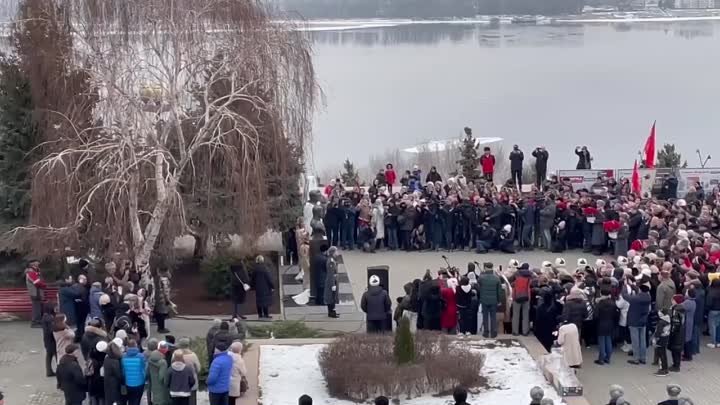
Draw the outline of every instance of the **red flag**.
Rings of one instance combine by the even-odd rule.
[[[634,166],[632,174],[632,182],[631,184],[632,188],[632,192],[637,195],[641,195],[641,183],[637,160],[635,160]]]
[[[644,149],[645,168],[655,168],[656,148],[656,123],[654,122],[649,136],[646,141]]]

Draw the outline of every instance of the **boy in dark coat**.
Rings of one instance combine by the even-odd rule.
[[[85,376],[81,367],[74,353],[80,348],[74,344],[70,344],[65,349],[65,353],[59,362],[56,375],[58,388],[63,391],[65,399],[65,405],[81,405],[86,397],[87,386]]]
[[[54,377],[55,375],[52,369],[52,361],[53,357],[57,357],[57,348],[55,339],[53,333],[53,323],[55,316],[55,306],[49,303],[45,303],[43,309],[43,314],[41,319],[41,323],[43,331],[43,342],[46,354],[45,359],[46,377]]]
[[[616,320],[619,316],[619,310],[614,300],[610,298],[611,293],[610,289],[601,288],[601,298],[597,302],[594,314],[597,322],[597,331],[599,352],[599,356],[595,363],[599,365],[609,364],[613,349],[612,343],[612,339],[614,335]]]

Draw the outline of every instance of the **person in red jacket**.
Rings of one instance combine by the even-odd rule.
[[[25,270],[25,275],[26,287],[31,300],[32,308],[32,314],[31,327],[42,328],[41,318],[42,316],[42,302],[46,285],[42,279],[39,267],[39,261],[33,259],[28,262],[28,266]]]
[[[387,184],[388,190],[392,195],[393,189],[393,185],[395,184],[396,180],[396,173],[392,164],[388,163],[386,166],[385,175],[386,182]]]
[[[484,147],[484,154],[480,158],[480,163],[482,170],[483,175],[488,182],[493,182],[494,167],[496,162],[494,155],[491,154],[489,147]]]
[[[455,334],[457,330],[458,317],[455,290],[458,286],[458,282],[456,278],[451,278],[447,280],[447,287],[441,287],[441,296],[445,303],[441,316],[441,327],[443,332],[450,334]]]

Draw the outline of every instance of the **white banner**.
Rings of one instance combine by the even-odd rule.
[[[593,184],[597,182],[599,176],[603,176],[607,178],[615,177],[615,170],[611,169],[592,169],[590,170],[558,170],[557,173],[558,178],[567,178],[572,185],[574,191],[584,189],[591,191]]]
[[[656,176],[656,169],[638,169],[640,175],[641,187],[641,194],[644,196],[648,196],[652,194],[653,188],[655,184]],[[617,172],[617,180],[619,181],[624,178],[628,179],[632,185],[632,179],[633,169],[618,169]]]
[[[683,198],[691,185],[692,187],[697,183],[701,183],[707,194],[710,193],[714,187],[720,185],[720,168],[695,168],[693,169],[679,169],[678,180],[678,197]]]

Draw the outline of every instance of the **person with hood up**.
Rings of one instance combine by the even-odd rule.
[[[87,382],[82,368],[76,355],[79,350],[76,344],[70,344],[64,348],[64,354],[58,363],[56,376],[57,380],[57,387],[63,391],[65,399],[65,405],[82,405],[86,397],[87,387]]]
[[[361,299],[361,310],[366,313],[366,323],[367,333],[382,333],[386,331],[386,323],[391,311],[392,304],[387,292],[380,284],[380,278],[376,275],[369,277],[369,286],[367,290],[363,295]]]
[[[121,360],[121,364],[127,393],[128,405],[140,405],[144,390],[146,378],[146,361],[144,356],[140,351],[135,340],[128,340],[127,350]]]
[[[568,366],[572,368],[581,368],[583,362],[580,341],[579,331],[576,325],[565,318],[563,318],[563,324],[559,327],[557,335],[557,344],[562,348],[563,356]]]
[[[185,363],[183,354],[177,350],[173,355],[172,362],[167,374],[167,380],[171,405],[190,405],[191,396],[193,391],[193,387],[198,383],[192,368]]]
[[[423,325],[422,329],[426,330],[441,331],[441,318],[445,304],[441,294],[440,284],[435,280],[429,280],[429,282],[422,284],[428,289],[426,293],[421,292],[422,302],[422,312]]]
[[[178,339],[178,349],[173,354],[173,359],[177,353],[181,353],[185,364],[192,373],[194,379],[194,383],[191,387],[190,391],[189,402],[187,405],[196,405],[197,401],[198,375],[202,367],[198,357],[190,348],[190,339],[186,337]],[[172,398],[172,391],[171,393],[171,400]],[[172,382],[171,387],[172,389]]]
[[[673,305],[670,310],[670,335],[668,345],[668,349],[670,350],[672,359],[672,364],[668,370],[672,372],[679,372],[680,370],[682,352],[684,347],[686,333],[685,332],[685,309],[683,305],[684,296],[680,294],[673,296]]]
[[[103,405],[105,396],[104,391],[104,373],[102,369],[108,347],[108,343],[103,340],[99,340],[89,353],[89,363],[85,369],[85,373],[88,383],[88,394],[90,401],[90,405]]]
[[[493,267],[493,263],[488,262],[483,264],[483,271],[478,279],[477,287],[478,291],[478,300],[481,307],[482,319],[482,329],[483,337],[488,338],[488,337],[495,338],[497,335],[497,315],[498,307],[504,300],[504,295],[500,278],[495,273]]]
[[[327,257],[325,273],[325,279],[323,280],[324,286],[324,301],[327,306],[328,312],[328,317],[333,318],[338,318],[339,316],[335,310],[335,307],[339,300],[339,289],[337,277],[338,271],[337,255],[338,255],[336,246],[331,246],[327,251]]]
[[[230,345],[229,355],[232,357],[233,361],[229,390],[229,405],[240,405],[238,400],[247,389],[247,379],[246,381],[247,371],[246,366],[242,356],[243,344],[237,341]],[[246,382],[243,384],[243,379]]]
[[[436,167],[432,166],[429,172],[426,177],[425,182],[426,183],[433,182],[431,183],[442,182],[442,178],[441,176],[438,172]]]
[[[447,280],[447,287],[441,287],[441,295],[445,304],[441,316],[441,328],[445,333],[454,334],[457,332],[458,316],[458,312],[456,296],[456,289],[458,285],[458,282],[456,278],[451,278]]]
[[[54,337],[53,328],[54,320],[56,315],[55,312],[55,306],[50,303],[45,303],[43,306],[41,322],[43,333],[43,342],[45,350],[45,361],[46,377],[54,377],[55,375],[52,368],[52,359],[57,357],[57,345]]]
[[[555,339],[554,335],[558,326],[558,320],[562,312],[562,306],[556,301],[554,292],[549,287],[545,287],[540,290],[540,300],[535,313],[535,320],[533,326],[534,335],[547,351],[550,352]]]
[[[98,342],[103,341],[107,342],[108,340],[107,332],[103,328],[103,323],[101,319],[97,318],[93,318],[85,329],[85,332],[81,339],[81,352],[86,360],[93,348],[95,348]]]
[[[531,283],[532,273],[530,272],[528,263],[523,263],[516,274],[512,287],[512,334],[517,337],[521,332],[525,337],[529,332],[529,314],[531,294]],[[520,329],[520,323],[522,317],[522,329]]]
[[[169,405],[169,394],[167,381],[168,369],[167,363],[164,355],[161,351],[156,349],[151,352],[147,361],[146,372],[147,381],[152,405]],[[150,349],[149,344],[147,349]]]
[[[250,285],[256,291],[256,305],[259,319],[273,319],[269,314],[269,307],[272,303],[275,286],[264,259],[263,255],[258,255],[255,260],[255,264],[252,272]]]
[[[220,346],[216,348],[219,352],[214,355],[209,371],[207,379],[207,384],[210,402],[211,405],[228,405],[229,401],[229,393],[231,376],[233,364],[233,359],[227,352],[228,346]]]
[[[477,329],[473,330],[473,325],[476,325],[477,315],[476,307],[478,299],[476,290],[471,287],[469,278],[465,276],[460,279],[460,288],[456,290],[456,302],[459,314],[459,328],[458,333],[467,336],[477,333]]]
[[[600,292],[601,296],[596,303],[594,315],[597,322],[596,326],[598,339],[599,356],[595,363],[599,365],[610,364],[610,361],[613,349],[612,339],[615,334],[615,326],[616,320],[619,316],[619,310],[611,297],[611,290],[602,288]]]

